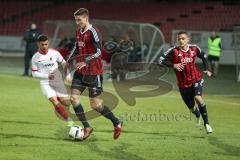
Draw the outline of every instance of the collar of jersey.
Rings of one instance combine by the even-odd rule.
[[[188,45],[186,50],[183,50],[183,49],[179,47],[181,51],[186,52],[188,52],[189,48],[189,45]]]
[[[81,34],[83,34],[89,30],[92,26],[91,23],[88,28],[86,28],[88,29],[83,32],[80,30]]]
[[[45,51],[39,50],[39,52],[40,54],[45,55],[48,53],[49,49],[48,50],[44,52]]]

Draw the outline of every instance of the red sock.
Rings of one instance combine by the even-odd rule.
[[[56,107],[55,105],[55,109],[66,121],[68,117],[69,117],[67,112],[65,110],[61,105],[57,105]]]

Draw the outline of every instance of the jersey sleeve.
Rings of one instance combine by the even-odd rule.
[[[33,56],[31,64],[32,66],[32,71],[38,71],[37,63],[36,62]]]
[[[65,62],[65,61],[62,55],[57,51],[56,52],[56,61],[61,64]]]
[[[196,45],[197,51],[197,57],[201,59],[203,63],[203,65],[204,71],[208,70],[208,66],[207,57],[206,53],[203,51],[197,46]]]
[[[169,67],[173,67],[173,65],[171,61],[172,61],[173,52],[174,48],[171,48],[169,49],[160,56],[159,60],[159,64],[162,65]]]
[[[42,80],[43,79],[48,79],[48,74],[43,73],[39,72],[37,64],[37,62],[33,56],[32,60],[31,65],[32,63],[32,76],[34,77]]]
[[[94,48],[95,52],[94,54],[86,58],[86,63],[88,63],[93,60],[99,58],[101,55],[101,43],[99,35],[95,29],[93,27],[91,30],[91,34],[90,39],[91,37],[91,43],[93,43]]]

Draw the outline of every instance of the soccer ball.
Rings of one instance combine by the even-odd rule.
[[[83,140],[84,132],[82,127],[75,125],[71,127],[69,133],[69,137],[73,140]]]

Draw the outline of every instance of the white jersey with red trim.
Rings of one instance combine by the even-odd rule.
[[[53,49],[49,49],[46,54],[41,51],[36,52],[32,58],[32,76],[40,79],[40,83],[43,84],[49,83],[48,75],[51,73],[55,74],[54,75],[54,80],[52,81],[58,81],[62,79],[60,71],[58,69],[59,64],[64,63],[65,61],[59,52]]]

